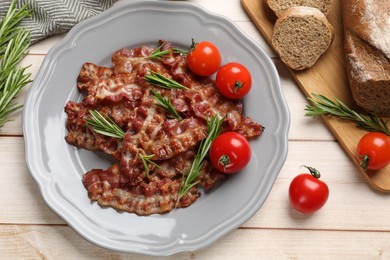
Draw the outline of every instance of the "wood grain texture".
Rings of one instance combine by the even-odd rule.
[[[291,115],[291,125],[289,133],[289,152],[285,163],[265,203],[257,213],[243,225],[207,247],[194,252],[181,253],[160,259],[255,259],[390,259],[390,220],[388,210],[389,196],[385,193],[377,192],[369,186],[328,128],[324,126],[321,118],[309,118],[304,116],[305,96],[292,78],[290,73],[274,52],[264,36],[259,32],[258,27],[246,14],[240,0],[185,0],[199,5],[213,12],[229,17],[271,57],[279,73],[281,84]],[[15,121],[8,123],[0,132],[0,259],[127,259],[142,260],[157,258],[107,250],[96,246],[80,236],[47,206],[25,163],[24,144],[20,112],[14,116]],[[288,201],[288,188],[292,178],[304,170],[299,168],[303,163],[318,168],[322,174],[322,180],[329,184],[330,194],[327,204],[315,214],[304,215],[292,210]],[[23,61],[24,65],[32,64],[31,71],[34,77],[49,49],[61,40],[65,35],[56,35],[31,46],[30,53]],[[24,92],[19,101],[24,101]],[[120,0],[118,3],[133,0]]]
[[[329,49],[322,55],[314,66],[309,69],[301,71],[296,71],[289,69],[293,77],[305,96],[312,96],[312,93],[321,94],[332,99],[335,97],[345,103],[354,110],[359,111],[353,100],[350,90],[344,63],[343,44],[343,32],[340,0],[334,0],[332,3],[332,8],[328,18],[335,30],[335,38]],[[333,117],[323,116],[323,120],[348,155],[352,160],[362,175],[370,185],[380,192],[390,193],[390,165],[380,171],[372,172],[365,172],[359,165],[355,158],[355,153],[358,141],[367,132],[356,128],[354,123],[344,121]],[[242,5],[270,45],[273,31],[273,26],[276,20],[276,16],[266,4],[266,0],[241,0]]]
[[[358,232],[321,231],[313,232],[302,230],[296,231],[283,229],[277,230],[262,229],[254,230],[241,228],[232,232],[208,247],[195,252],[179,253],[172,257],[167,257],[163,259],[230,259],[234,260],[239,259],[341,259],[345,260],[352,259],[389,259],[389,247],[390,233],[378,232]],[[88,241],[82,239],[68,226],[40,226],[30,225],[20,226],[10,225],[0,226],[0,249],[2,259],[122,259],[156,259],[156,257],[149,257],[110,251],[102,248],[92,246]],[[240,250],[228,250],[233,247]]]

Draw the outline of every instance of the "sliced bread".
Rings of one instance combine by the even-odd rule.
[[[332,0],[267,0],[267,3],[269,7],[273,10],[278,17],[279,17],[282,12],[287,9],[291,7],[298,6],[305,6],[317,8],[327,16],[329,13],[331,9]]]
[[[334,38],[334,31],[332,26],[328,21],[323,13],[316,8],[299,6],[300,7],[292,7],[283,12],[276,22],[274,28],[272,39],[272,43],[275,49],[284,63],[293,69],[298,70],[302,70],[313,66],[320,56],[328,49]]]

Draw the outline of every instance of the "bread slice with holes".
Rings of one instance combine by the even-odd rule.
[[[276,22],[274,28],[272,39],[272,43],[275,49],[278,53],[282,61],[291,68],[295,70],[301,70],[312,67],[320,57],[330,46],[334,38],[334,30],[332,26],[328,21],[324,14],[316,8],[299,6],[300,7],[291,7],[283,12]]]
[[[291,7],[298,6],[305,6],[317,8],[327,16],[331,10],[332,0],[267,0],[268,5],[274,12],[278,17],[280,16],[282,12]]]

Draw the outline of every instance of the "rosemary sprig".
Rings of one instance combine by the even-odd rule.
[[[163,43],[151,54],[146,58],[151,59],[156,59],[160,60],[162,56],[164,56],[171,53],[172,51],[172,49],[169,49],[162,51],[162,48],[165,43],[165,42]]]
[[[214,139],[219,135],[221,131],[221,127],[224,120],[224,118],[220,119],[218,116],[214,116],[207,122],[208,130],[208,136],[204,139],[201,142],[196,155],[195,154],[194,160],[189,171],[187,175],[183,175],[180,185],[179,194],[178,192],[177,204],[183,196],[193,187],[197,185],[200,182],[197,179],[202,169],[204,163],[204,159],[207,154]]]
[[[111,118],[106,115],[103,115],[96,110],[88,110],[92,117],[92,119],[85,119],[85,124],[89,127],[94,131],[100,134],[107,136],[116,138],[123,139],[125,135],[125,133]],[[150,170],[147,164],[151,164],[159,168],[161,167],[150,159],[154,158],[154,154],[150,155],[144,155],[137,153],[141,160],[144,167],[147,178],[149,178],[149,174]]]
[[[154,154],[148,155],[143,155],[139,153],[138,154],[138,155],[140,158],[144,167],[147,178],[149,179],[149,174],[150,170],[148,164],[151,164],[157,167],[158,168],[160,168],[160,166],[151,160],[155,155]]]
[[[167,49],[162,51],[162,48],[165,43],[164,41],[154,52],[147,57],[145,58],[150,59],[154,59],[161,60],[162,57],[173,52],[173,53],[182,55],[186,56],[187,55],[187,51],[182,50],[177,48],[173,48]]]
[[[100,134],[107,136],[121,139],[124,137],[125,133],[111,118],[105,115],[100,114],[97,110],[89,110],[89,112],[92,117],[92,119],[85,119],[85,125],[89,127],[94,131]]]
[[[181,120],[183,119],[179,114],[172,104],[169,96],[168,99],[166,99],[159,93],[152,89],[151,90],[151,91],[154,95],[154,97],[157,103],[155,104],[165,109],[169,114],[166,116],[169,118]]]
[[[311,94],[318,100],[315,100],[309,97],[308,100],[312,102],[312,105],[307,105],[305,109],[305,116],[311,116],[330,115],[338,117],[342,119],[351,121],[355,123],[357,127],[373,132],[381,132],[387,135],[390,135],[390,130],[388,126],[388,121],[381,118],[376,117],[372,115],[365,115],[358,113],[351,109],[344,103],[336,98],[334,102],[322,95],[316,94]]]
[[[27,9],[27,4],[18,9],[16,7],[17,0],[12,0],[6,14],[0,22],[0,56],[4,55],[7,46],[9,41],[14,38],[18,34],[20,30],[25,30],[27,29],[17,27],[20,21],[31,14],[31,10]]]
[[[180,55],[186,56],[188,52],[184,50],[176,48],[173,48],[173,52],[177,54],[182,54]]]
[[[27,67],[20,68],[18,65],[27,54],[27,49],[30,44],[30,34],[28,30],[22,27],[17,27],[20,21],[24,18],[30,15],[30,10],[28,10],[26,5],[19,9],[16,8],[16,2],[18,1],[13,0],[10,5],[6,14],[0,23],[0,129],[6,122],[11,121],[8,116],[22,107],[15,102],[15,99],[25,85],[31,82],[30,78],[31,74],[26,72]]]
[[[162,88],[171,89],[188,89],[188,88],[172,79],[170,79],[159,73],[152,71],[150,71],[144,76],[146,81],[151,84]]]

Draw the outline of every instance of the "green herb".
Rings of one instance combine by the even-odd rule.
[[[164,46],[165,42],[164,42],[151,54],[146,58],[149,59],[154,59],[161,60],[162,57],[173,52],[174,53],[184,55],[184,56],[187,55],[187,52],[183,50],[177,48],[173,48],[167,49],[162,51],[162,47]]]
[[[342,119],[351,121],[356,123],[357,127],[373,132],[381,132],[387,135],[390,135],[390,130],[388,127],[388,120],[381,119],[372,115],[365,115],[358,113],[351,109],[345,104],[336,98],[334,102],[322,95],[314,94],[313,95],[317,100],[311,98],[307,98],[314,105],[307,105],[305,109],[307,111],[304,116],[312,116],[329,115],[338,117]]]
[[[202,169],[204,163],[204,159],[208,152],[212,143],[216,137],[220,134],[222,124],[224,120],[223,117],[221,120],[218,116],[214,116],[207,122],[208,130],[208,134],[207,138],[203,139],[201,142],[196,155],[189,171],[187,175],[183,175],[180,185],[177,202],[178,203],[181,198],[193,187],[197,185],[200,182],[197,179]]]
[[[91,129],[100,134],[107,136],[121,139],[124,137],[125,133],[111,118],[105,115],[100,114],[97,110],[89,110],[89,112],[92,117],[92,119],[85,119],[86,126],[90,127]]]
[[[149,174],[150,170],[148,166],[148,163],[153,165],[157,167],[158,168],[160,168],[160,166],[151,160],[155,155],[154,154],[150,155],[143,155],[138,153],[138,155],[140,158],[143,164],[147,178],[149,179]]]
[[[25,85],[31,82],[30,78],[31,74],[26,72],[27,67],[19,68],[18,65],[27,54],[27,49],[30,44],[30,32],[25,28],[21,27],[17,27],[20,21],[24,18],[30,15],[30,10],[28,10],[26,5],[19,9],[16,8],[16,0],[13,0],[10,5],[6,14],[0,23],[0,129],[6,122],[11,121],[8,116],[22,107],[15,102],[15,99]]]
[[[180,54],[186,56],[188,52],[177,48],[173,48],[173,52],[177,54]]]
[[[151,54],[146,58],[151,59],[156,59],[160,60],[162,56],[164,56],[172,52],[172,49],[168,49],[163,51],[161,50],[163,46],[165,43],[165,42],[163,43]]]
[[[170,79],[161,74],[158,73],[153,71],[149,71],[149,73],[145,75],[145,80],[149,83],[156,86],[163,88],[170,89],[188,89],[188,88],[172,79]]]
[[[166,99],[159,93],[152,89],[151,90],[154,95],[155,100],[158,102],[155,104],[161,107],[166,110],[166,111],[170,114],[166,117],[180,120],[182,120],[182,118],[177,111],[173,106],[170,100],[170,97],[167,98],[169,99]]]

